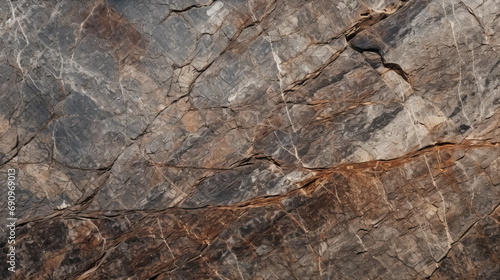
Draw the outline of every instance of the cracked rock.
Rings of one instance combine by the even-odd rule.
[[[0,243],[5,259],[0,262],[0,279],[430,279],[500,279],[500,22],[498,1],[450,0],[355,0],[325,1],[241,0],[20,1],[9,0],[0,3],[0,161],[3,184],[0,215],[4,226],[15,216],[15,269],[6,261],[12,245],[10,228],[1,227]],[[8,173],[15,168],[15,214],[8,209]]]

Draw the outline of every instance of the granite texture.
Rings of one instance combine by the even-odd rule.
[[[17,169],[17,272],[8,272],[6,261],[0,262],[0,279],[421,279],[500,279],[500,2],[496,0],[337,0],[143,0],[75,1],[8,0],[0,2],[0,165],[5,183],[8,169]],[[2,227],[0,242],[4,255],[8,252],[6,227]],[[2,223],[7,216],[7,199],[0,200]]]

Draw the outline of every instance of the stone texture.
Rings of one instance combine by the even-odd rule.
[[[17,169],[17,273],[8,273],[6,262],[0,262],[0,279],[493,279],[500,279],[500,22],[498,1],[452,0],[286,1],[252,0],[61,1],[11,0],[0,2],[0,165],[5,183],[9,167]],[[7,199],[0,200],[2,222],[7,216]],[[6,233],[2,227],[0,245],[7,254]]]

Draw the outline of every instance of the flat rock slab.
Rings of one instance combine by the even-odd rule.
[[[14,273],[6,261],[0,262],[0,279],[469,279],[500,279],[500,9],[499,1],[367,0],[316,1],[224,0],[69,1],[9,0],[0,3],[0,159],[5,196],[0,201],[0,218],[5,225],[10,223],[7,194],[8,170],[15,169],[16,264]],[[0,243],[6,258],[10,250],[9,227],[3,226]]]

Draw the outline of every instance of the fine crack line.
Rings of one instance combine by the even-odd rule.
[[[278,75],[279,85],[281,96],[284,103],[286,113],[292,128],[293,132],[297,132],[297,130],[294,126],[294,124],[290,115],[283,88],[282,73],[281,65],[281,60],[278,55],[274,49],[271,39],[267,36],[264,36],[264,38],[270,45],[271,50],[273,59],[275,62],[278,71]]]
[[[446,259],[456,243],[458,243],[463,240],[474,227],[482,220],[487,217],[492,215],[500,206],[500,203],[495,206],[491,212],[479,218],[466,229],[457,240],[452,243],[452,247],[450,247],[446,253],[442,258],[437,261],[436,266],[436,267],[432,272],[426,279],[430,279],[439,268],[440,268],[439,263],[440,263]]]
[[[316,175],[303,181],[298,183],[299,187],[283,194],[255,197],[245,201],[229,205],[205,205],[198,207],[186,208],[174,207],[152,210],[137,209],[117,210],[107,210],[85,211],[77,210],[72,207],[68,207],[64,209],[57,210],[52,214],[46,217],[40,217],[32,220],[19,222],[19,228],[29,223],[41,221],[58,217],[62,218],[81,217],[82,216],[95,219],[102,218],[109,218],[136,213],[152,214],[156,213],[159,214],[171,211],[198,211],[204,209],[212,209],[235,210],[263,207],[279,203],[284,199],[292,195],[296,194],[307,195],[314,191],[320,184],[325,176],[329,176],[335,173],[345,173],[356,172],[374,167],[380,164],[386,164],[390,166],[395,164],[399,164],[420,156],[425,156],[430,153],[442,150],[469,149],[488,147],[497,147],[499,143],[493,143],[485,141],[480,144],[469,143],[467,142],[459,144],[448,143],[429,146],[397,158],[386,160],[378,160],[366,162],[354,163],[345,163],[330,167],[322,168],[309,168],[307,169],[318,171]]]

